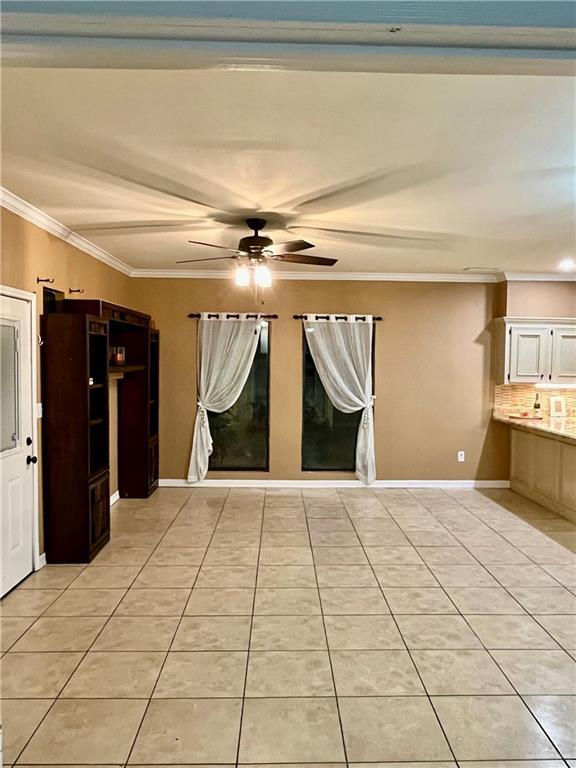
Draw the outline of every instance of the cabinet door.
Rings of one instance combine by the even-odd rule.
[[[551,381],[561,383],[576,383],[576,326],[556,326],[553,328],[552,341],[552,362]]]
[[[110,515],[109,482],[108,473],[94,482],[89,487],[89,513],[90,547],[91,551],[102,540],[107,538],[109,534],[110,524]]]
[[[150,441],[149,445],[148,454],[148,478],[149,488],[151,488],[157,484],[159,471],[159,462],[158,439]]]
[[[550,370],[550,328],[541,326],[512,326],[510,334],[510,365],[508,377],[509,382],[536,383],[549,378]]]
[[[534,442],[536,438],[531,434],[513,428],[511,436],[511,467],[510,474],[511,486],[513,490],[518,489],[521,493],[522,489],[531,490],[533,485],[534,467]]]
[[[576,512],[576,446],[565,443],[559,443],[560,454],[559,465],[559,488],[558,501],[575,512]]]
[[[558,493],[559,455],[559,449],[560,443],[554,439],[550,439],[546,437],[534,436],[533,488],[538,493],[553,500],[557,499]]]

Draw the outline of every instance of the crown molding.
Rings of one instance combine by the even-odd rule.
[[[410,282],[496,283],[504,280],[503,276],[498,273],[493,274],[427,273],[393,273],[325,272],[291,272],[273,271],[274,280],[318,281]],[[219,270],[171,270],[149,269],[133,269],[131,276],[139,278],[180,279],[230,279],[231,273]]]
[[[102,262],[128,276],[132,275],[133,269],[127,264],[54,219],[47,214],[3,187],[0,187],[0,205],[49,233],[55,236]]]
[[[539,273],[529,273],[503,272],[504,279],[508,282],[576,282],[576,272],[561,272]]]
[[[44,212],[3,187],[0,187],[0,205],[8,210],[129,277],[136,278],[179,279],[230,279],[230,272],[222,270],[146,269],[134,268],[67,227]],[[274,271],[274,279],[281,280],[308,281],[414,282],[467,283],[489,283],[529,281],[546,282],[576,282],[576,273],[561,272],[541,273],[518,273],[514,272],[484,273],[433,273],[315,272],[290,272]]]

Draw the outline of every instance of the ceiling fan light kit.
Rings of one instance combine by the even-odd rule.
[[[237,287],[245,287],[249,286],[251,281],[250,272],[247,266],[241,265],[236,269],[235,276],[235,283]]]
[[[269,268],[264,264],[260,264],[255,267],[254,274],[255,281],[257,286],[263,288],[271,287],[272,283],[272,274]]]
[[[235,274],[235,284],[239,287],[248,287],[252,281],[251,275],[253,271],[255,286],[262,288],[272,287],[272,273],[267,265],[268,261],[282,261],[307,265],[333,266],[338,260],[329,258],[309,256],[297,252],[303,250],[314,248],[313,244],[303,240],[299,240],[282,243],[275,245],[271,238],[261,236],[259,233],[266,224],[266,220],[261,218],[249,218],[244,221],[254,234],[241,238],[236,249],[228,248],[224,246],[196,241],[188,241],[196,245],[202,245],[228,251],[231,255],[211,258],[184,260],[176,263],[189,263],[230,259],[239,262]]]
[[[251,285],[252,281],[252,272],[254,283],[257,287],[264,288],[272,287],[272,274],[270,270],[265,264],[259,263],[251,263],[248,265],[241,265],[236,269],[235,276],[235,283],[237,287],[247,287]]]

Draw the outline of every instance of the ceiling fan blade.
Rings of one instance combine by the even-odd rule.
[[[237,249],[234,249],[214,244],[198,241],[189,240],[188,242],[192,244],[198,244],[203,246],[210,247],[218,249],[226,250],[232,253],[238,253]]]
[[[213,257],[197,259],[182,260],[175,262],[178,264],[191,263],[211,261],[222,260],[234,259],[234,256]]]
[[[309,195],[294,199],[284,204],[283,208],[297,208],[320,212],[353,206],[386,196],[437,179],[442,175],[437,169],[425,168],[420,165],[416,165],[374,174],[366,174],[344,182],[319,189]]]
[[[315,247],[315,245],[303,240],[297,240],[288,242],[275,244],[265,249],[274,255],[278,255],[300,251]]]
[[[311,256],[304,254],[296,254],[282,254],[272,257],[275,260],[290,263],[324,266],[332,266],[337,263],[338,260],[324,257]]]

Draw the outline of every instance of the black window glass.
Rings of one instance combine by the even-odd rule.
[[[209,420],[213,443],[213,452],[210,458],[209,468],[213,470],[268,470],[269,466],[269,323],[263,323],[259,343],[248,379],[237,402],[229,409],[219,414],[209,411]]]
[[[317,373],[304,335],[303,416],[302,445],[302,470],[320,470],[353,471],[355,467],[355,454],[358,429],[362,415],[362,411],[347,414],[340,411],[333,406]]]

